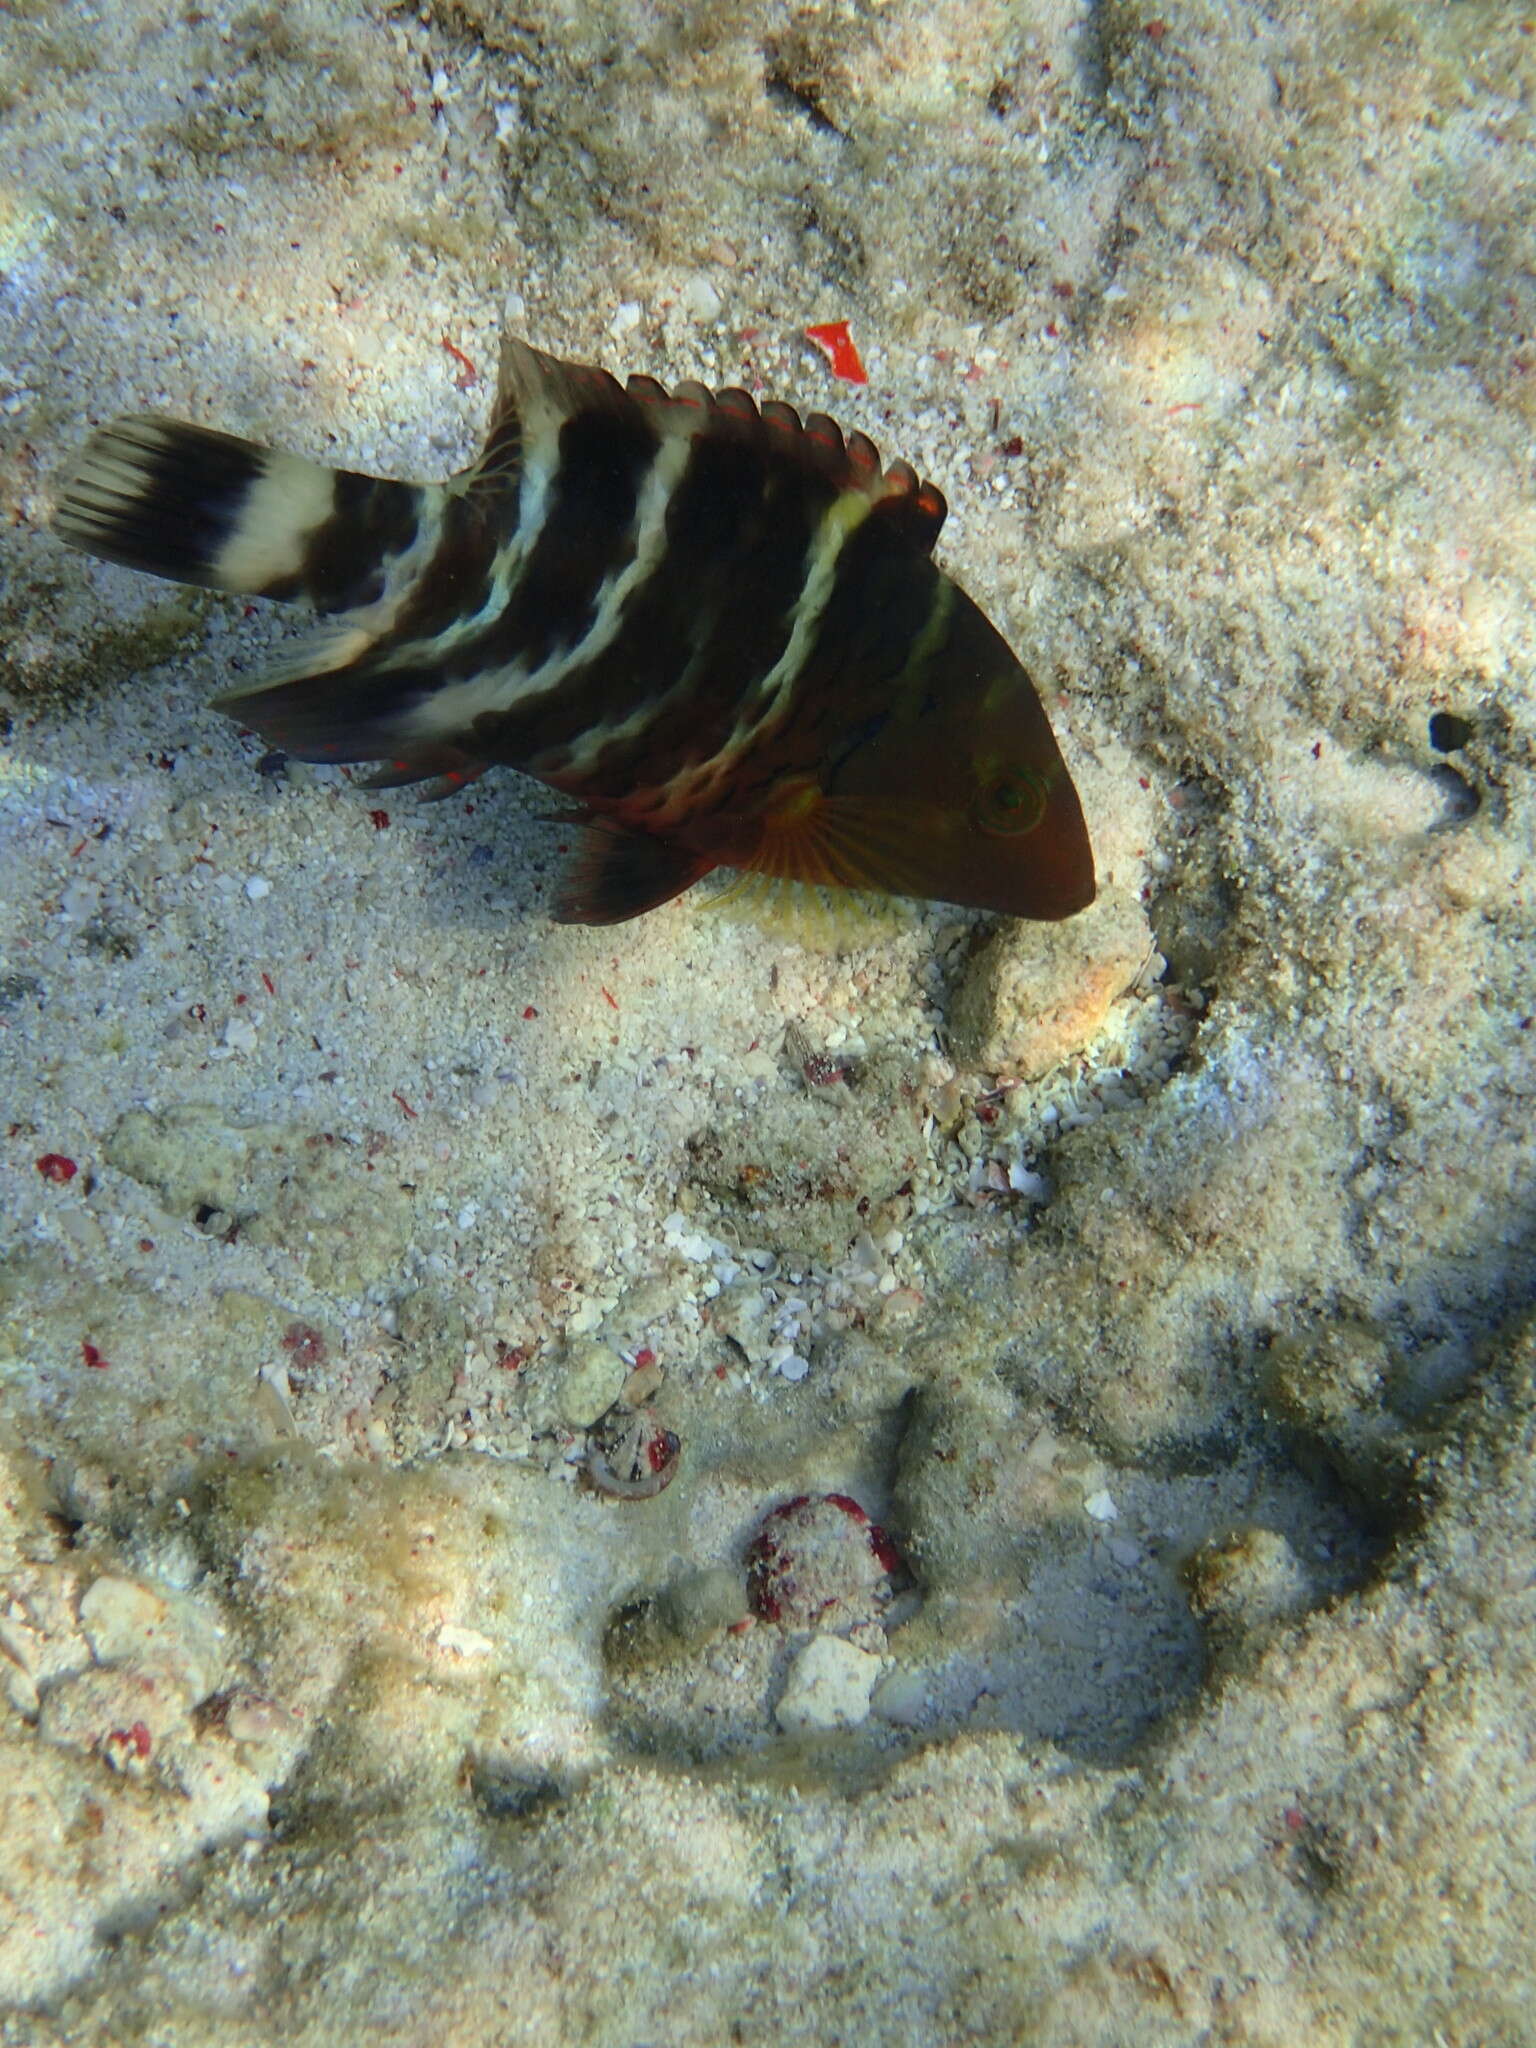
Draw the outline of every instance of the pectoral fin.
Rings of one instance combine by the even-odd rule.
[[[912,820],[902,807],[871,799],[828,798],[813,782],[791,784],[758,823],[756,845],[743,857],[730,861],[752,873],[815,887],[843,887],[899,894],[912,890],[911,845]]]

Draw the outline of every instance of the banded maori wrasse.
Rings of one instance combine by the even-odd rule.
[[[53,530],[74,547],[161,576],[246,595],[310,602],[328,622],[255,685],[218,699],[219,707],[298,759],[330,763],[383,762],[375,787],[440,776],[451,791],[495,763],[513,766],[572,800],[579,830],[555,911],[566,922],[617,923],[668,901],[717,866],[817,886],[874,889],[1035,918],[1064,918],[1093,900],[1095,868],[1078,798],[1029,675],[978,607],[931,558],[947,509],[940,491],[824,415],[685,382],[674,387],[559,361],[509,336],[487,443],[474,465],[440,484],[380,480],[160,417],[125,417],[95,433],[62,495]]]

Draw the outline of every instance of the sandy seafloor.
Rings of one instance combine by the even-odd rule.
[[[1536,24],[1511,2],[737,6],[77,6],[21,0],[0,13],[0,1990],[9,2044],[1005,2043],[1480,2044],[1536,2042],[1536,1434],[1533,847]],[[277,761],[205,703],[296,629],[289,617],[89,564],[43,531],[62,466],[95,420],[160,409],[387,474],[442,476],[474,451],[504,318],[555,353],[794,397],[912,458],[951,499],[941,551],[1039,677],[1091,818],[1102,901],[1061,930],[926,909],[830,931],[677,905],[610,932],[550,923],[558,836],[534,787],[504,773],[439,806]],[[819,1559],[831,1605],[763,1619],[745,1602],[745,1546],[778,1502],[845,1493],[889,1528],[907,1569],[879,1584],[859,1538]],[[605,1500],[580,1481],[589,1422],[627,1387],[683,1440],[678,1477],[654,1500]],[[848,318],[870,381],[838,386],[802,328]]]

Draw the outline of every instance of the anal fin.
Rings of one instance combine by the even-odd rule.
[[[431,787],[421,793],[421,801],[434,802],[453,797],[482,777],[491,764],[471,757],[454,748],[438,747],[405,759],[393,760],[361,780],[357,786],[370,791],[385,791],[431,780]]]
[[[715,865],[711,859],[677,843],[606,820],[590,819],[580,827],[580,836],[564,873],[554,913],[557,922],[602,925],[622,922],[657,907],[684,891]]]

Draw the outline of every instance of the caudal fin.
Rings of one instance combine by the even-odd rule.
[[[59,538],[95,556],[174,580],[249,595],[309,599],[322,611],[350,609],[373,603],[384,591],[388,566],[417,536],[423,488],[339,470],[210,429],[153,416],[122,418],[94,433],[63,492],[52,526]]]

